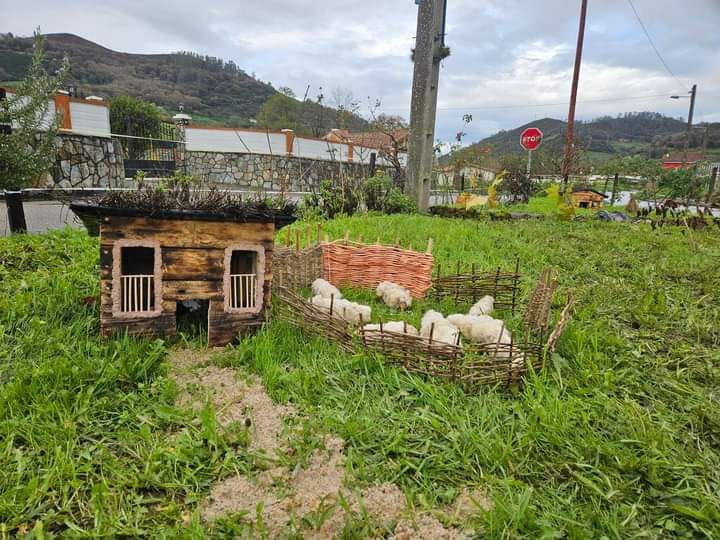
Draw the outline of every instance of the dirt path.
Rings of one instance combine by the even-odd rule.
[[[306,538],[333,538],[339,536],[345,527],[370,525],[370,532],[394,531],[395,540],[426,539],[457,539],[467,537],[462,532],[445,526],[430,514],[414,514],[409,510],[405,496],[397,486],[389,483],[368,487],[358,492],[348,488],[345,472],[344,440],[326,435],[323,448],[313,451],[305,468],[283,466],[283,454],[289,452],[288,440],[293,435],[287,431],[284,420],[298,416],[294,407],[274,404],[260,382],[238,369],[212,366],[212,352],[177,349],[170,353],[170,375],[179,387],[178,405],[199,411],[209,398],[215,408],[218,424],[224,429],[237,421],[248,428],[250,449],[267,458],[268,469],[249,476],[237,475],[226,478],[213,487],[208,498],[201,506],[201,516],[204,521],[211,522],[223,516],[245,511],[245,520],[256,527],[256,532],[275,538],[294,528]],[[456,521],[463,514],[478,511],[473,505],[488,508],[490,503],[481,492],[472,495],[468,492],[460,496],[452,508],[445,509],[444,515]]]

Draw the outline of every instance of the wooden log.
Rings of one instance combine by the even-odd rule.
[[[251,334],[261,327],[265,320],[265,308],[259,314],[250,314],[246,313],[238,314],[225,312],[223,302],[219,301],[211,300],[208,313],[208,345],[213,347],[226,345],[234,341],[240,336]]]
[[[223,280],[225,251],[220,249],[161,248],[162,262],[162,279],[167,280]]]
[[[101,317],[101,334],[106,337],[115,334],[127,332],[131,336],[171,336],[176,334],[176,320],[175,313],[164,313],[154,317],[131,318],[117,318]]]
[[[229,243],[244,242],[262,245],[271,250],[274,242],[274,223],[246,223],[179,220],[112,216],[103,220],[100,231],[102,244],[111,244],[120,239],[151,239],[159,241],[162,247],[206,247],[224,249]]]
[[[223,300],[223,283],[221,280],[207,281],[190,281],[186,280],[178,281],[162,281],[162,296],[163,300],[173,300],[180,301],[198,299],[219,300]]]

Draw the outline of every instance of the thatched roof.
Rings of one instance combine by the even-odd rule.
[[[84,222],[89,231],[95,232],[97,219],[107,216],[122,216],[145,217],[160,219],[172,219],[214,221],[226,221],[256,223],[274,223],[279,228],[295,221],[296,203],[283,199],[243,199],[240,194],[211,188],[203,190],[183,187],[175,187],[170,189],[142,188],[135,190],[119,190],[111,191],[97,201],[89,202],[75,202],[70,205],[71,210]]]

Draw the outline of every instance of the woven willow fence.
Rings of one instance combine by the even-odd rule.
[[[493,295],[495,308],[508,308],[514,314],[519,287],[519,259],[516,258],[514,272],[502,271],[500,267],[493,271],[477,271],[473,263],[465,271],[458,262],[454,273],[442,274],[443,268],[441,264],[436,265],[435,275],[432,280],[431,296],[439,299],[452,298],[456,304],[465,303],[473,304],[486,295]]]
[[[273,288],[277,299],[275,315],[309,334],[331,340],[347,352],[361,352],[379,354],[388,362],[402,367],[410,372],[433,377],[460,385],[467,391],[475,392],[485,385],[517,383],[530,369],[539,370],[544,366],[547,354],[553,352],[557,342],[568,322],[573,303],[570,295],[554,330],[548,332],[553,298],[557,287],[557,274],[548,268],[542,273],[530,296],[522,318],[523,328],[514,332],[514,340],[509,344],[448,344],[426,337],[386,331],[382,326],[379,330],[364,330],[362,323],[357,327],[343,320],[339,314],[322,310],[310,304],[299,292],[315,279],[324,275],[323,268],[322,246],[312,246],[303,250],[282,247],[274,265],[278,284]],[[519,266],[517,260],[513,271],[476,272],[474,268],[464,275],[458,267],[454,274],[433,278],[432,296],[439,298],[453,298],[462,303],[474,302],[485,294],[495,295],[497,307],[510,309],[514,314],[519,286]]]

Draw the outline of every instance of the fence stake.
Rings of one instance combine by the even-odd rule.
[[[431,254],[433,246],[433,240],[431,236],[428,240],[427,248],[426,252],[428,253],[426,254]]]
[[[296,252],[300,253],[300,231],[298,228],[296,231]]]
[[[321,240],[322,224],[320,223],[318,223],[316,232],[317,244],[320,244]]]
[[[474,305],[477,301],[476,276],[475,265],[474,261],[471,265],[472,281],[472,297],[473,303]]]
[[[11,192],[5,192],[5,199],[9,226],[11,233],[27,233],[27,227],[24,210],[21,191],[13,191]]]

